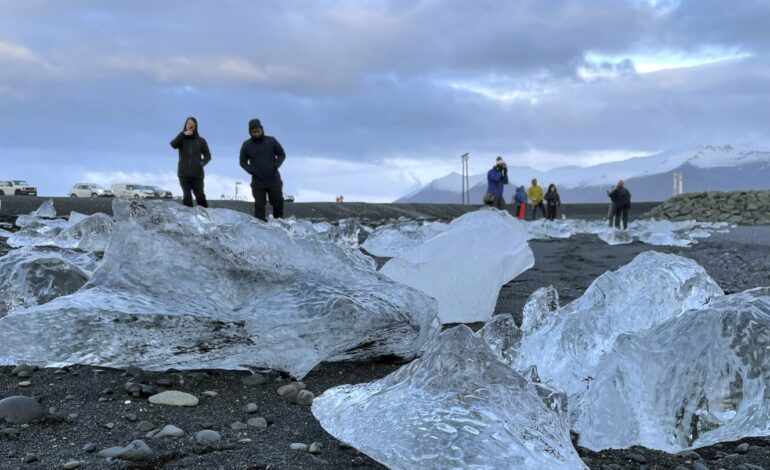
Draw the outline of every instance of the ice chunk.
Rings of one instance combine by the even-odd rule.
[[[43,203],[38,209],[30,215],[41,218],[55,218],[57,215],[54,205],[53,199],[46,199]]]
[[[350,218],[339,220],[336,225],[330,225],[321,231],[317,230],[322,239],[327,239],[339,245],[354,249],[357,249],[368,237],[370,230],[368,229],[355,219]]]
[[[389,224],[378,227],[370,234],[362,245],[365,250],[375,256],[382,257],[393,257],[398,256],[407,251],[418,246],[427,240],[444,231],[448,228],[448,224],[437,222],[426,222],[422,224],[414,221],[405,220],[393,224]]]
[[[667,321],[650,330],[620,337],[613,350],[599,362],[591,388],[577,401],[575,428],[580,434],[580,444],[595,450],[607,448],[623,448],[636,445],[672,452],[685,448],[707,446],[718,442],[738,440],[745,437],[770,435],[770,356],[766,353],[770,348],[770,288],[760,288],[720,298],[703,310],[694,310]]]
[[[9,238],[12,234],[13,233],[3,229],[0,229],[0,238]]]
[[[503,211],[482,209],[462,216],[451,222],[447,229],[415,247],[390,260],[382,267],[381,272],[397,281],[421,290],[438,300],[441,323],[486,321],[492,316],[500,289],[503,285],[534,265],[534,256],[527,242],[528,237],[522,223]]]
[[[155,202],[115,200],[113,210],[118,220],[101,264],[85,287],[73,294],[29,309],[18,309],[0,320],[0,357],[46,364],[81,363],[120,367],[131,364],[153,370],[170,368],[241,368],[248,365],[276,368],[301,378],[319,362],[393,355],[411,359],[438,330],[436,302],[423,293],[395,282],[374,270],[365,255],[310,236],[296,236],[278,224],[265,224],[252,218],[233,224],[217,225],[205,209]],[[37,341],[29,341],[28,331],[37,331]]]
[[[75,211],[71,211],[70,215],[67,220],[70,226],[74,225],[82,221],[88,217],[87,215]]]
[[[312,411],[326,431],[390,468],[397,469],[501,469],[520,468],[574,469],[586,468],[571,444],[566,416],[560,410],[547,407],[536,387],[523,376],[499,360],[482,339],[473,334],[467,326],[461,325],[445,331],[427,347],[423,356],[380,380],[366,384],[340,386],[328,390],[314,400]]]
[[[478,336],[485,340],[485,341],[496,354],[498,359],[509,365],[513,365],[518,354],[522,337],[522,333],[516,324],[511,314],[497,314],[478,331]]]
[[[9,237],[8,244],[15,247],[30,246],[53,246],[63,248],[79,249],[85,251],[104,251],[113,230],[113,220],[104,213],[98,213],[91,216],[78,216],[66,221],[62,219],[53,219],[49,220],[41,219],[27,221],[23,229]]]
[[[0,259],[0,318],[13,309],[41,304],[61,296],[75,292],[87,282],[96,266],[94,260],[86,255],[66,250],[24,248],[11,251]]]
[[[552,316],[559,308],[559,298],[557,290],[552,285],[544,288],[540,288],[536,290],[531,294],[523,308],[522,315],[522,331],[528,334],[533,332],[538,329],[551,320]]]
[[[524,334],[515,366],[520,370],[535,364],[546,382],[564,389],[570,396],[585,390],[596,373],[596,366],[603,354],[610,349],[616,338],[623,333],[643,331],[674,317],[691,308],[702,308],[710,301],[724,295],[719,287],[698,264],[688,258],[650,251],[641,253],[630,263],[613,272],[606,272],[594,281],[582,296],[553,313],[548,322],[530,334]]]

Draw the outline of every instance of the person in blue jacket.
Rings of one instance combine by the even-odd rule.
[[[525,186],[520,186],[516,189],[513,201],[515,205],[515,209],[514,216],[520,219],[524,219],[524,210],[526,206],[527,198],[527,194]]]
[[[508,180],[507,167],[505,162],[501,156],[498,156],[494,167],[488,171],[487,175],[488,187],[483,201],[488,205],[504,211],[505,206],[505,202],[503,194],[504,190],[504,185],[508,185]]]

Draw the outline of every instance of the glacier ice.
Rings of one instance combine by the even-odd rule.
[[[103,259],[87,284],[76,292],[30,308],[14,310],[0,320],[0,357],[51,365],[81,363],[120,367],[131,364],[153,370],[212,367],[228,369],[255,366],[275,368],[300,378],[321,361],[371,358],[382,354],[412,358],[438,330],[436,302],[422,292],[397,283],[374,270],[370,259],[356,250],[349,250],[312,236],[295,236],[284,227],[229,213],[151,201],[128,201],[114,200],[115,226]],[[216,224],[224,218],[231,223]]]
[[[67,250],[39,249],[28,247],[11,251],[0,259],[0,317],[17,308],[33,306],[47,302],[55,298],[75,292],[87,283],[97,263],[88,255]]]
[[[575,428],[580,434],[580,444],[591,449],[620,448],[638,445],[670,452],[753,436],[770,435],[770,337],[770,288],[759,288],[720,298],[702,310],[692,310],[658,325],[649,330],[621,336],[612,351],[605,355],[598,365],[592,385],[575,404]]]
[[[572,447],[566,415],[559,408],[546,405],[539,391],[528,379],[497,359],[485,342],[464,325],[443,331],[440,336],[429,343],[421,357],[380,380],[365,384],[340,386],[328,390],[314,400],[312,411],[326,431],[392,469],[497,469],[520,468],[576,469],[586,467]]]
[[[53,246],[63,248],[79,249],[85,251],[104,251],[114,228],[112,218],[101,212],[90,216],[74,213],[69,220],[57,219],[28,219],[21,230],[11,235],[8,239],[8,244],[13,247],[32,246]]]
[[[690,259],[679,256],[648,251],[640,254],[631,262],[614,272],[606,272],[595,280],[581,297],[549,314],[550,319],[539,328],[523,335],[514,367],[522,369],[535,364],[546,382],[564,389],[570,396],[585,390],[596,373],[596,366],[604,353],[610,350],[616,338],[623,333],[645,330],[676,316],[689,309],[703,307],[709,302],[724,295],[719,287],[698,264]],[[530,320],[526,318],[522,324],[529,324]]]
[[[12,234],[12,232],[10,232],[1,228],[0,229],[0,238],[9,238]]]
[[[534,256],[527,242],[527,235],[522,223],[503,211],[484,209],[468,213],[452,221],[445,230],[420,244],[389,260],[380,271],[394,280],[421,290],[438,300],[439,316],[442,323],[487,321],[492,316],[500,289],[505,284],[534,265]]]
[[[395,257],[421,244],[436,235],[444,231],[448,228],[448,224],[437,222],[428,222],[420,223],[415,221],[405,220],[391,224],[383,225],[375,229],[367,238],[365,242],[361,245],[363,249],[375,256],[382,257]]]
[[[496,315],[489,320],[477,333],[488,345],[501,361],[509,365],[513,366],[519,351],[522,338],[522,333],[511,314],[505,313]]]
[[[521,330],[526,333],[530,333],[540,328],[549,321],[550,321],[554,314],[559,308],[559,298],[557,290],[552,286],[541,288],[534,291],[529,297],[522,310],[522,321]]]
[[[46,199],[41,205],[38,209],[31,214],[33,216],[43,218],[55,218],[57,215],[54,205],[53,199]]]

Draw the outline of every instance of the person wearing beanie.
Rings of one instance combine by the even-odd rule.
[[[200,207],[209,207],[204,192],[204,166],[208,164],[212,158],[207,142],[198,133],[198,123],[194,117],[187,117],[183,129],[170,143],[171,147],[178,150],[179,157],[178,168],[178,176],[183,195],[182,201],[185,206],[192,207],[192,195],[194,194],[196,202]]]
[[[283,148],[276,138],[266,135],[259,119],[251,119],[248,126],[250,138],[243,142],[240,152],[240,165],[251,177],[251,186],[255,204],[254,214],[256,218],[266,221],[266,214],[265,205],[268,200],[272,208],[274,218],[283,218],[284,204],[282,188],[283,184],[279,171],[280,167],[285,160],[286,156]]]

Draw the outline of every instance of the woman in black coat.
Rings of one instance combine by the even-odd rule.
[[[544,198],[547,204],[547,220],[554,220],[557,216],[557,207],[561,205],[560,197],[556,188],[555,184],[550,184]]]

